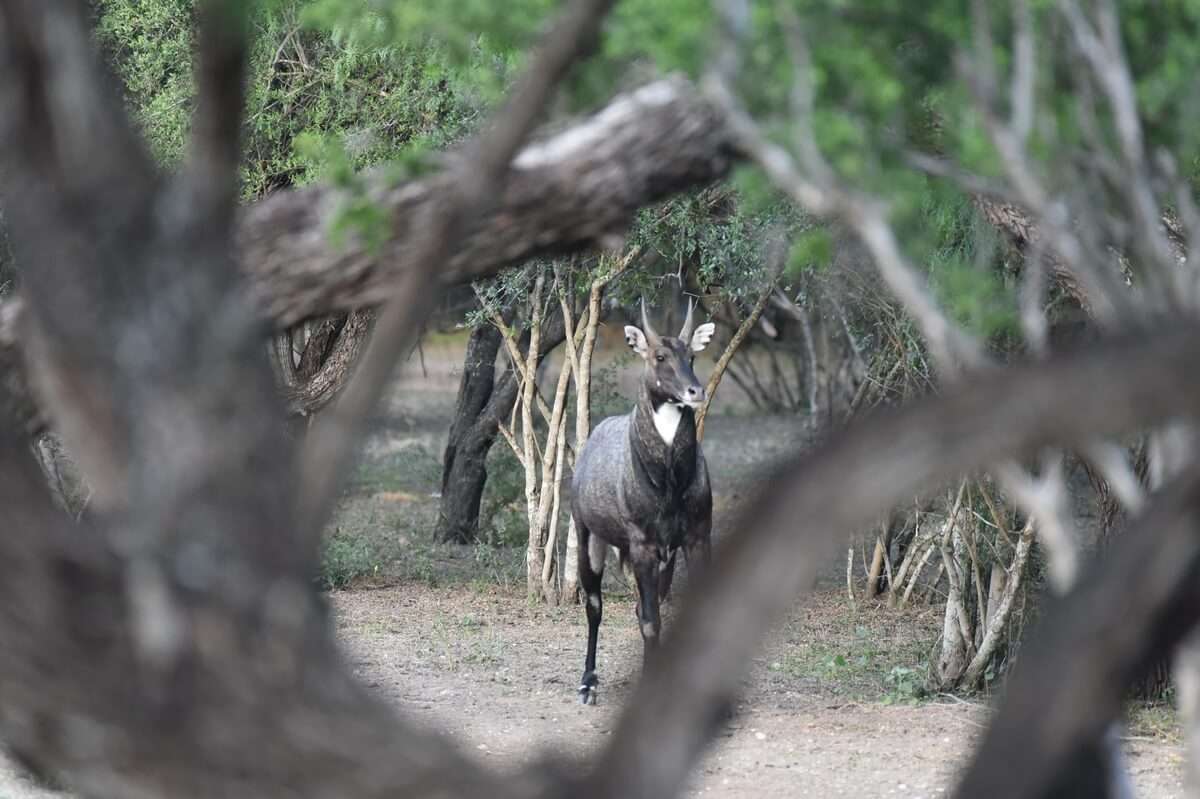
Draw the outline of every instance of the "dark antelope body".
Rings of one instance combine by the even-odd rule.
[[[633,567],[639,594],[637,612],[644,644],[644,660],[657,645],[661,628],[659,606],[669,593],[677,553],[682,547],[686,558],[698,551],[706,565],[710,556],[712,500],[707,468],[696,434],[694,411],[703,404],[705,392],[691,368],[695,353],[704,349],[714,332],[712,322],[693,328],[691,304],[679,337],[657,336],[648,323],[643,302],[641,328],[625,326],[626,342],[646,363],[634,409],[627,415],[607,418],[595,428],[578,457],[572,484],[572,512],[579,535],[579,577],[584,591],[589,630],[584,673],[579,690],[581,702],[595,704],[598,681],[595,670],[598,632],[602,616],[601,580],[609,544]]]

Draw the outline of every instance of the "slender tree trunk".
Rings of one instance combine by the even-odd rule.
[[[1006,571],[998,564],[994,565],[992,575],[992,589],[986,615],[985,632],[977,652],[963,674],[959,684],[966,687],[974,687],[980,683],[995,652],[1004,637],[1004,630],[1012,611],[1014,601],[1022,581],[1033,539],[1033,526],[1031,522],[1026,524],[1018,539],[1010,569]]]
[[[973,637],[966,621],[965,603],[969,601],[966,545],[958,526],[958,517],[965,493],[966,481],[959,488],[957,497],[947,518],[940,544],[941,553],[949,584],[944,616],[941,650],[936,667],[936,678],[940,686],[950,686],[955,685],[968,665]]]
[[[885,548],[882,536],[877,536],[870,566],[868,570],[866,585],[866,597],[871,600],[880,594],[880,581],[883,574]]]
[[[601,303],[606,287],[634,264],[641,253],[641,248],[635,245],[611,269],[593,281],[589,290],[587,308],[578,321],[574,321],[570,302],[566,294],[560,293],[560,302],[565,329],[572,332],[566,335],[567,354],[574,377],[576,404],[574,443],[576,452],[581,451],[590,434],[590,385],[591,367],[601,315]],[[578,570],[579,560],[578,533],[573,516],[568,525],[563,568],[562,591],[563,602],[576,603],[579,597]]]
[[[521,409],[522,431],[522,448],[525,455],[524,464],[527,518],[530,522],[526,556],[527,578],[527,589],[530,597],[536,597],[540,591],[543,553],[540,527],[534,523],[538,516],[538,485],[536,439],[533,411],[535,397],[538,393],[537,380],[538,359],[537,354],[542,317],[542,293],[545,280],[545,273],[539,271],[530,300],[530,340],[525,365],[525,378]]]
[[[459,441],[453,449],[448,445],[447,449],[451,459],[447,462],[443,475],[443,486],[439,516],[435,530],[435,539],[443,542],[464,544],[472,542],[478,535],[482,499],[488,476],[486,465],[487,457],[495,438],[473,435]]]
[[[530,521],[531,545],[535,535],[545,548],[539,585],[544,598],[551,603],[558,604],[558,594],[554,582],[556,560],[558,492],[562,477],[562,460],[565,456],[566,412],[566,399],[573,370],[570,359],[564,359],[555,389],[551,416],[541,463],[540,487],[537,492],[537,509]],[[531,591],[536,587],[531,585]]]

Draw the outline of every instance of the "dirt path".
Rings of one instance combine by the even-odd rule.
[[[618,598],[608,602],[601,648],[602,704],[594,708],[577,705],[574,694],[584,631],[578,607],[560,610],[530,607],[508,595],[409,586],[379,591],[336,594],[341,632],[361,673],[381,692],[445,731],[460,745],[502,769],[529,763],[547,749],[564,753],[586,753],[603,744],[637,671],[640,644],[627,601]],[[804,678],[780,674],[771,650],[756,663],[737,719],[727,728],[690,788],[689,795],[737,798],[771,796],[879,796],[938,797],[952,791],[955,768],[964,761],[983,726],[987,711],[979,704],[950,701],[912,706],[847,701]],[[1127,744],[1139,798],[1182,797],[1180,748],[1159,741],[1138,739]]]
[[[334,593],[339,632],[355,668],[372,687],[489,764],[507,770],[531,763],[545,750],[583,756],[604,744],[638,669],[640,645],[629,598],[614,596],[608,599],[600,655],[602,693],[599,707],[582,707],[574,696],[585,630],[579,609],[533,607],[509,590],[409,585],[383,590]],[[955,769],[964,761],[985,722],[986,710],[979,704],[953,701],[894,706],[848,699],[838,693],[846,675],[835,684],[814,679],[810,671],[786,668],[802,641],[843,620],[825,618],[841,603],[818,596],[805,605],[753,668],[737,718],[726,728],[691,785],[687,795],[736,799],[769,796],[857,796],[940,797],[952,792]],[[1182,797],[1180,748],[1158,740],[1135,740],[1127,744],[1139,798]],[[37,790],[0,761],[0,799],[44,799],[55,795]]]

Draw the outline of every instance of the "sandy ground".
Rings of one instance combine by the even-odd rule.
[[[528,764],[547,751],[572,757],[585,756],[607,743],[616,715],[638,675],[641,648],[628,597],[614,596],[607,603],[600,653],[601,701],[597,707],[583,707],[574,699],[585,632],[581,609],[532,607],[510,591],[412,585],[382,590],[333,593],[339,634],[357,671],[371,687],[489,765],[505,770]],[[737,716],[724,730],[690,785],[687,795],[735,799],[768,796],[876,796],[935,797],[948,794],[988,716],[985,704],[951,699],[893,706],[839,696],[837,686],[778,670],[779,652],[798,643],[785,639],[805,629],[820,630],[824,609],[837,606],[818,595],[754,664]],[[1157,740],[1137,739],[1126,744],[1139,797],[1155,799],[1184,796],[1180,747]],[[7,765],[0,765],[0,799],[40,799],[54,795],[34,788]]]
[[[627,599],[609,600],[601,642],[601,705],[581,707],[573,695],[581,664],[585,627],[581,610],[532,608],[501,594],[405,588],[336,594],[340,629],[358,670],[377,690],[442,729],[460,745],[501,768],[518,767],[547,750],[581,756],[605,744],[618,711],[637,677],[641,647]],[[755,664],[736,717],[723,732],[693,782],[687,795],[724,797],[874,795],[934,797],[951,792],[955,775],[987,721],[986,705],[958,700],[896,706],[847,700],[803,677],[792,678],[771,669],[781,642],[774,643]],[[1126,743],[1139,797],[1183,797],[1180,747],[1153,740],[1131,740]],[[806,624],[820,627],[810,614]]]

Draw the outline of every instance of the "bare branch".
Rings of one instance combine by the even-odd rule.
[[[532,400],[536,403],[543,420],[549,424],[552,414],[551,409],[542,395],[536,379],[531,379],[527,369],[526,359],[537,350],[541,349],[540,338],[536,345],[532,338],[526,355],[521,354],[517,335],[504,320],[500,312],[488,307],[486,300],[479,288],[475,286],[475,293],[481,305],[488,313],[492,324],[499,330],[513,369],[518,375],[523,385],[527,385],[532,393]],[[567,327],[566,341],[571,342],[572,338]],[[540,359],[545,353],[539,352],[536,358]],[[564,327],[568,320],[564,313]]]
[[[878,201],[854,195],[842,187],[819,184],[800,171],[786,150],[770,142],[741,107],[724,81],[711,76],[705,82],[706,91],[727,114],[727,124],[749,154],[764,170],[776,185],[789,194],[794,201],[817,216],[844,219],[857,233],[871,252],[883,278],[919,324],[940,365],[944,366],[960,359],[972,364],[977,363],[981,355],[979,344],[947,320],[917,276],[917,272],[903,254]]]
[[[670,77],[618,97],[593,116],[525,149],[513,160],[511,172],[493,206],[470,221],[453,254],[439,267],[439,281],[444,285],[466,282],[534,257],[562,255],[588,249],[613,249],[639,209],[684,189],[705,185],[725,176],[734,159],[727,133],[714,110],[682,79]],[[311,315],[377,304],[389,298],[400,275],[411,267],[414,244],[421,230],[423,208],[440,205],[449,187],[443,176],[396,185],[368,175],[368,193],[393,223],[388,239],[377,253],[353,237],[340,249],[325,235],[338,215],[341,194],[335,189],[323,186],[278,193],[246,209],[239,220],[238,250],[254,291],[269,318],[283,327]]]
[[[1015,107],[1013,124],[1005,124],[995,115],[995,82],[989,75],[990,64],[978,51],[973,61],[961,59],[961,72],[975,99],[975,105],[1010,182],[1020,198],[1021,204],[1038,222],[1028,225],[1029,237],[1045,238],[1055,258],[1061,259],[1080,286],[1079,295],[1086,297],[1085,305],[1101,325],[1112,325],[1139,317],[1132,299],[1137,290],[1131,292],[1119,270],[1104,266],[1113,263],[1109,253],[1090,237],[1088,229],[1071,219],[1068,205],[1060,199],[1053,198],[1043,186],[1025,149],[1026,131],[1018,128],[1025,111]],[[984,13],[974,15],[976,48],[990,50],[993,44]],[[1022,35],[1022,16],[1029,11],[1017,9],[1018,46]],[[1018,61],[1015,80],[1025,80],[1024,65]],[[1155,219],[1154,227],[1161,227]]]
[[[1022,658],[1007,681],[1005,699],[955,796],[999,795],[1009,797],[1044,797],[1055,778],[1067,777],[1081,742],[1097,742],[1118,717],[1128,684],[1154,659],[1168,654],[1200,616],[1200,535],[1200,473],[1193,470],[1174,484],[1136,528],[1122,536],[1081,586],[1049,614],[1034,640],[1023,647]]]
[[[911,168],[929,175],[947,179],[973,196],[987,198],[1002,202],[1016,202],[1015,197],[1009,188],[998,181],[981,176],[964,169],[948,159],[919,152],[906,151],[903,156],[905,161]]]
[[[1019,312],[1021,328],[1027,343],[1034,352],[1044,354],[1048,346],[1049,332],[1049,322],[1046,315],[1045,307],[1048,279],[1047,253],[1040,239],[1034,241],[1025,253],[1025,262],[1018,297]],[[1080,295],[1082,307],[1086,308],[1086,296]]]
[[[1134,233],[1144,255],[1147,278],[1173,285],[1177,258],[1162,226],[1162,212],[1154,195],[1133,80],[1121,42],[1118,18],[1115,7],[1107,0],[1097,3],[1098,30],[1093,29],[1075,0],[1062,0],[1059,5],[1067,21],[1077,47],[1091,67],[1091,76],[1104,91],[1115,125],[1126,178],[1122,183],[1129,206],[1134,216]]]
[[[994,470],[997,477],[1016,502],[1023,507],[1037,522],[1038,534],[1047,550],[1047,560],[1052,584],[1059,594],[1065,593],[1074,586],[1078,572],[1079,554],[1073,520],[1068,506],[1061,450],[1046,454],[1042,461],[1041,475],[1035,477],[1026,473],[1011,461],[997,465]]]

